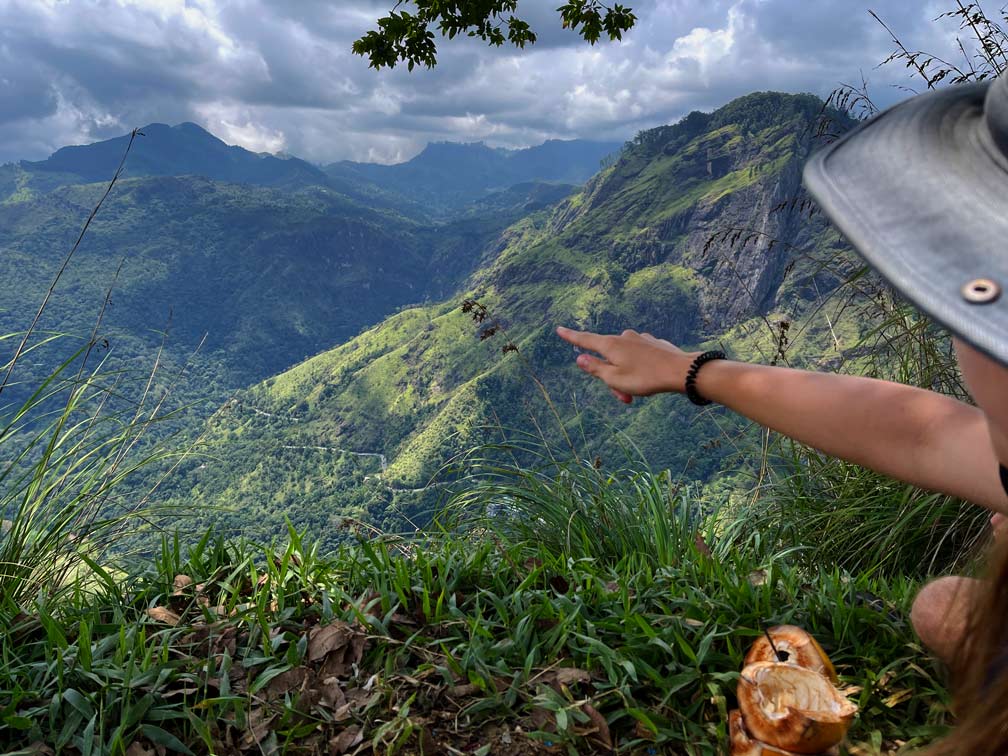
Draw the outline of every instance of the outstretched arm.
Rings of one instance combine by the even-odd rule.
[[[704,365],[697,378],[698,393],[758,423],[818,449],[920,487],[957,496],[998,511],[1008,512],[1008,501],[997,477],[998,463],[991,445],[984,414],[974,407],[936,393],[882,380],[717,360]],[[604,381],[622,401],[663,392],[684,392],[685,375],[696,354],[684,352],[668,342],[630,331],[615,337],[558,329],[558,335],[576,346],[598,353],[602,359],[581,353],[577,361],[580,368]]]

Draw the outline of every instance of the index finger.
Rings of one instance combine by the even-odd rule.
[[[556,328],[557,335],[569,343],[580,348],[596,352],[605,356],[603,351],[608,341],[609,337],[589,332],[583,332],[570,329],[563,327]]]

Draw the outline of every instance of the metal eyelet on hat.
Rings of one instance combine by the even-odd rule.
[[[1001,286],[993,280],[984,278],[979,278],[968,282],[962,286],[961,292],[964,299],[968,302],[975,304],[988,304],[997,300],[1000,296],[1002,292]]]

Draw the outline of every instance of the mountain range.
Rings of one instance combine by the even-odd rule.
[[[465,206],[489,191],[500,190],[534,181],[568,184],[581,184],[597,172],[603,160],[619,151],[622,144],[581,140],[550,140],[541,145],[521,150],[494,149],[483,144],[433,143],[410,161],[394,165],[367,164],[346,161],[325,166],[325,173],[341,186],[364,183],[397,195],[405,203],[423,201],[431,208],[446,212]]]
[[[353,336],[405,305],[443,297],[455,289],[481,258],[485,246],[522,214],[566,196],[575,188],[556,179],[587,178],[593,170],[582,165],[590,154],[596,165],[612,146],[571,145],[571,161],[554,158],[537,174],[533,167],[512,173],[525,181],[517,186],[492,180],[481,166],[488,160],[486,147],[458,145],[437,184],[448,187],[454,174],[464,183],[468,195],[451,209],[423,204],[429,194],[415,176],[399,186],[391,177],[398,171],[413,177],[412,163],[382,168],[385,187],[354,179],[352,192],[307,161],[259,154],[226,144],[195,124],[152,124],[140,129],[115,188],[96,217],[54,295],[39,329],[87,337],[109,289],[115,290],[101,326],[120,365],[152,364],[165,331],[168,336],[162,359],[165,372],[178,372],[198,347],[201,353],[189,370],[197,375],[184,398],[214,408],[233,390],[262,379]],[[0,334],[25,329],[66,253],[124,155],[130,135],[92,144],[62,148],[46,160],[0,165]],[[494,161],[509,152],[491,151]],[[54,360],[38,365],[42,374]],[[488,176],[482,184],[470,176]]]
[[[337,542],[360,522],[390,530],[423,525],[450,494],[453,480],[473,473],[465,453],[500,455],[534,466],[537,455],[575,456],[606,466],[643,463],[672,470],[684,484],[739,469],[732,455],[738,422],[716,412],[699,413],[680,397],[656,397],[625,408],[573,367],[574,354],[552,332],[558,323],[607,332],[635,326],[690,348],[719,344],[741,357],[776,360],[784,323],[803,320],[800,354],[809,360],[836,359],[857,339],[859,323],[824,307],[850,259],[846,246],[822,218],[806,210],[800,180],[802,165],[814,146],[823,103],[812,96],[757,93],[708,114],[696,112],[677,124],[643,132],[579,191],[550,206],[530,211],[496,236],[449,297],[397,313],[342,344],[243,391],[219,409],[203,428],[202,453],[161,490],[165,500],[178,504],[194,499],[235,507],[235,514],[216,517],[217,525],[267,540],[281,534],[286,520]]]
[[[859,325],[847,316],[823,320],[820,309],[840,281],[848,250],[826,223],[807,209],[800,183],[801,167],[814,145],[824,104],[812,96],[757,92],[711,113],[693,113],[678,123],[642,132],[622,147],[600,142],[550,142],[529,150],[507,151],[476,145],[433,144],[409,162],[392,167],[343,162],[320,168],[297,158],[262,155],[225,144],[194,124],[143,127],[121,177],[60,283],[40,328],[85,336],[110,289],[113,296],[100,327],[116,366],[160,365],[171,376],[190,363],[174,399],[189,406],[180,428],[197,452],[157,488],[157,500],[187,508],[231,507],[229,512],[195,519],[266,540],[283,533],[286,520],[339,542],[349,520],[388,529],[424,524],[469,467],[459,462],[466,452],[492,448],[530,465],[542,453],[590,459],[601,465],[646,464],[672,469],[685,484],[729,471],[736,421],[665,396],[624,407],[573,368],[573,353],[552,333],[558,323],[607,332],[639,327],[688,347],[719,344],[745,357],[774,359],[783,332],[777,324],[804,318],[802,354],[832,359],[857,337]],[[0,166],[0,333],[22,329],[126,148],[128,136],[91,145],[60,149],[47,160]],[[134,490],[147,490],[162,472],[154,469]]]
[[[601,161],[621,149],[619,143],[578,140],[552,140],[538,146],[520,150],[494,149],[481,144],[433,143],[410,161],[389,165],[345,161],[320,167],[295,157],[258,153],[225,143],[193,122],[171,126],[153,122],[140,129],[126,167],[126,177],[195,175],[215,181],[287,189],[317,186],[329,188],[370,208],[391,208],[398,214],[428,220],[432,217],[442,220],[471,209],[488,196],[520,184],[581,184],[597,172]],[[62,147],[44,161],[28,161],[0,166],[0,198],[24,198],[65,185],[108,181],[126,150],[130,134],[92,144]]]

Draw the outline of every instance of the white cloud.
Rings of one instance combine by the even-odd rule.
[[[246,108],[239,106],[212,103],[203,105],[197,105],[195,109],[200,122],[211,132],[227,143],[240,145],[254,152],[280,153],[287,151],[288,141],[282,130],[273,128],[254,120]]]
[[[729,10],[726,27],[713,30],[705,27],[696,27],[687,34],[676,39],[668,58],[672,62],[689,61],[698,64],[701,75],[708,76],[714,64],[721,64],[731,53],[734,46],[736,29],[740,14],[737,6]]]
[[[559,23],[555,0],[521,0],[518,12],[531,20],[541,42],[528,50],[492,49],[468,38],[441,42],[438,68],[374,72],[348,49],[393,4],[387,0],[56,0],[0,0],[0,160],[41,158],[64,144],[104,138],[150,122],[197,121],[226,140],[259,151],[286,151],[320,162],[349,159],[392,161],[408,158],[432,140],[484,140],[493,145],[522,146],[554,137],[623,139],[641,129],[673,121],[694,109],[710,109],[752,90],[810,91],[825,96],[841,81],[857,79],[862,68],[876,79],[876,93],[883,103],[905,95],[887,86],[907,76],[901,67],[872,71],[891,46],[887,35],[856,2],[835,0],[629,0],[640,20],[622,44],[601,43],[591,48]],[[940,7],[897,0],[878,0],[873,5],[912,45],[948,47],[955,27],[931,23]]]

